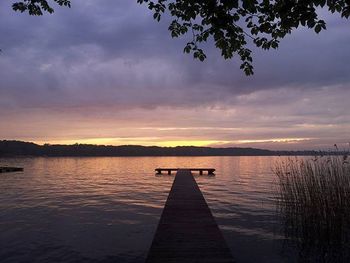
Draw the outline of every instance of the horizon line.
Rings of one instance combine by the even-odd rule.
[[[217,146],[207,146],[187,145],[165,146],[153,145],[131,144],[119,144],[121,145],[103,144],[81,143],[78,142],[70,144],[52,143],[39,143],[34,141],[12,140],[4,139],[0,141],[1,142],[15,142],[33,144],[40,146],[74,146],[79,145],[83,146],[108,147],[135,147],[154,148],[152,147],[161,148],[197,148],[220,149],[247,149],[260,150],[274,152],[323,152],[321,153],[330,152],[340,152],[338,153],[350,152],[350,149],[346,150],[347,149],[338,149],[335,143],[333,151],[332,149],[325,150],[308,149],[300,150],[302,149],[292,150],[287,150],[283,149],[281,150],[277,150],[262,148],[255,147],[229,146],[225,146],[221,147]]]

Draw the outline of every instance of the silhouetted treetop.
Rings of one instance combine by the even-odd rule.
[[[263,156],[286,155],[301,155],[318,156],[326,154],[331,154],[344,155],[344,151],[329,152],[307,151],[272,151],[264,149],[231,147],[225,148],[198,147],[190,146],[166,147],[149,146],[127,145],[117,146],[81,144],[65,145],[49,145],[51,144],[40,145],[32,143],[20,141],[16,141],[0,140],[0,157],[27,156],[111,156]]]
[[[184,52],[193,54],[194,58],[202,61],[207,57],[200,44],[212,39],[224,58],[229,59],[237,54],[242,62],[241,68],[248,75],[253,74],[252,57],[252,50],[247,46],[251,43],[263,49],[277,48],[281,39],[300,26],[312,29],[317,33],[326,28],[325,20],[320,19],[318,14],[322,9],[326,9],[331,13],[338,13],[344,18],[348,18],[350,14],[350,0],[277,0],[273,1],[263,0],[160,0],[153,1],[146,0],[136,0],[141,4],[146,4],[152,12],[155,20],[160,21],[162,15],[166,13],[173,18],[169,26],[172,38],[190,34],[190,41],[185,45]],[[25,0],[14,4],[13,9],[23,12],[27,11],[32,15],[42,15],[42,10],[52,14],[53,10],[46,0]],[[70,0],[52,0],[60,5],[70,6]]]

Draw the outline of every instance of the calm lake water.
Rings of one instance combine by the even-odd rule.
[[[273,164],[285,157],[159,157],[105,158],[34,158],[0,159],[0,165],[11,165],[24,167],[24,172],[0,174],[0,262],[143,262],[150,247],[164,204],[175,176],[155,176],[154,169],[158,167],[213,167],[217,169],[216,177],[196,176],[196,179],[237,262],[297,262],[297,252],[287,245],[281,231],[282,227],[276,214],[275,199],[276,179],[272,172]]]

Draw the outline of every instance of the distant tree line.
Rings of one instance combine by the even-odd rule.
[[[230,147],[226,148],[199,147],[189,146],[168,147],[146,146],[131,145],[117,146],[93,145],[87,144],[61,145],[49,145],[51,144],[39,145],[34,143],[19,141],[12,141],[4,140],[0,142],[0,157],[23,156],[45,156],[49,157],[72,156],[271,156],[282,155],[286,156],[291,155],[306,155],[315,156],[327,154],[344,154],[339,152],[300,151],[274,151],[262,149]]]

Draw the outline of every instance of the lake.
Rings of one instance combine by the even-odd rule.
[[[24,172],[0,174],[0,262],[143,262],[150,246],[164,205],[174,178],[167,175],[155,176],[154,169],[158,167],[212,167],[217,170],[216,177],[194,176],[199,185],[236,261],[241,262],[297,262],[298,251],[286,241],[283,235],[283,228],[277,215],[275,200],[276,179],[273,173],[274,163],[287,157],[105,157],[91,158],[14,158],[0,159],[0,165],[8,165],[24,167]]]

